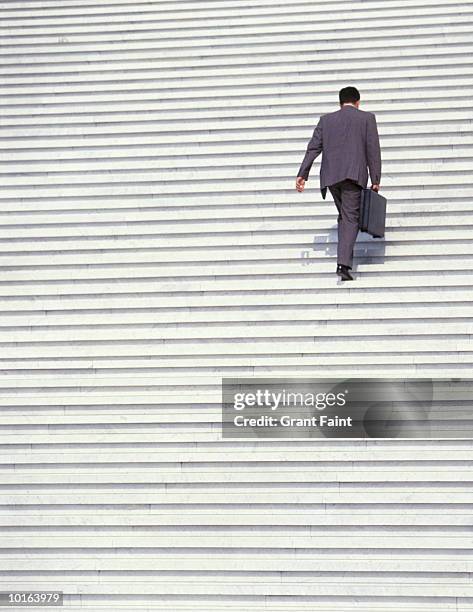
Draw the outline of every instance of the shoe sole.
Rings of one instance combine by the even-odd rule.
[[[337,274],[341,279],[343,281],[347,281],[354,280],[354,278],[352,277],[344,277],[341,273],[337,272]]]

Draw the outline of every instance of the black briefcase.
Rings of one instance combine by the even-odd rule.
[[[377,238],[384,237],[385,229],[386,207],[387,200],[377,192],[369,188],[362,188],[359,227],[360,231],[368,233]]]

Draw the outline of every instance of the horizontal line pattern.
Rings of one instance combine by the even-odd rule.
[[[0,590],[64,590],[67,610],[171,611],[464,612],[473,610],[471,542],[473,441],[326,440],[222,441],[219,433],[221,376],[470,376],[472,365],[472,213],[473,109],[466,94],[473,84],[473,3],[448,0],[433,4],[424,0],[283,2],[230,0],[131,2],[127,0],[1,2],[0,112],[2,116],[0,186],[0,409]],[[390,201],[384,242],[360,235],[355,249],[356,281],[346,287],[335,280],[336,226],[333,201],[319,197],[317,159],[304,195],[294,192],[294,177],[318,116],[337,109],[337,91],[348,83],[360,87],[363,108],[377,115],[383,158],[382,191]]]

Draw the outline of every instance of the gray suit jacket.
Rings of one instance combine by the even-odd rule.
[[[307,147],[306,153],[299,170],[298,175],[307,180],[312,165],[315,158],[322,152],[322,161],[320,171],[320,187],[324,200],[328,186],[348,178],[352,179],[361,186],[366,188],[368,180],[368,167],[372,184],[379,184],[381,177],[381,154],[376,119],[374,113],[363,111],[351,105],[344,105],[338,110],[321,116]]]

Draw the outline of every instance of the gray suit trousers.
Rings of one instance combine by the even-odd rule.
[[[337,264],[347,265],[351,270],[353,261],[353,249],[359,229],[359,222],[362,187],[354,181],[350,179],[346,179],[328,187],[334,199],[338,212],[338,235],[337,258]]]

